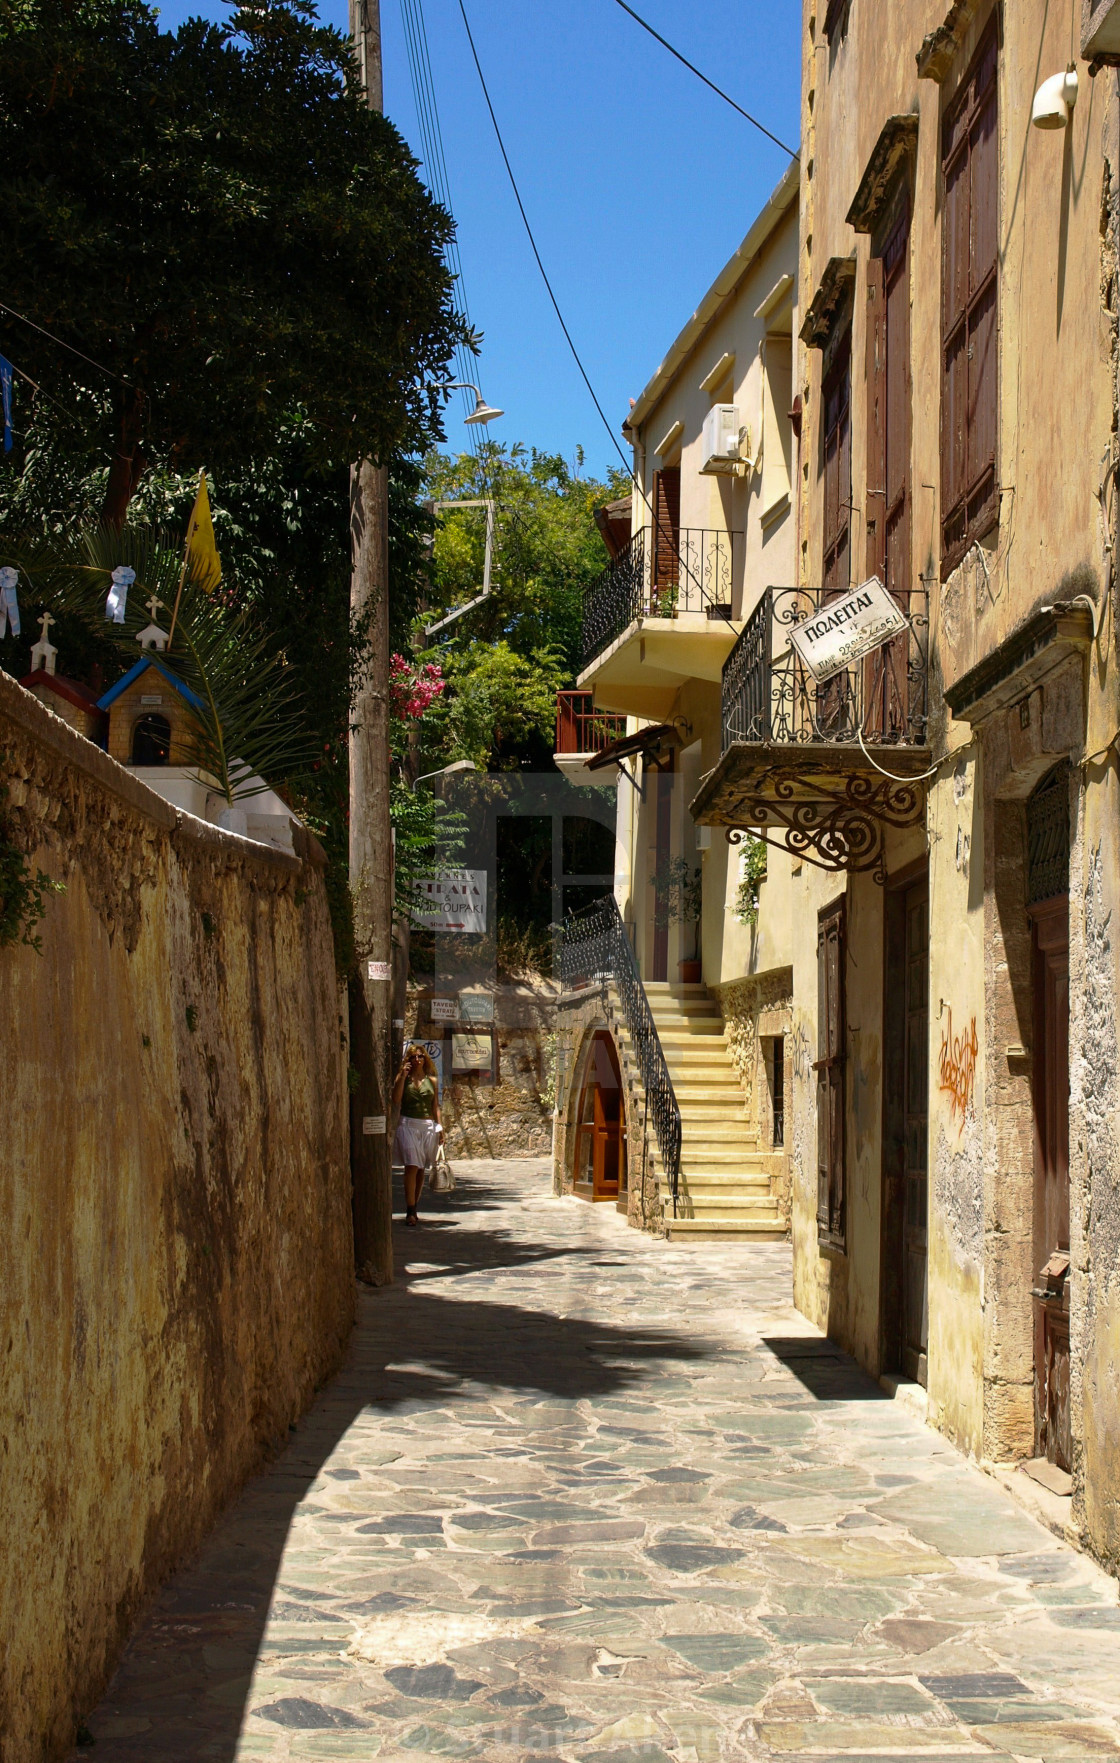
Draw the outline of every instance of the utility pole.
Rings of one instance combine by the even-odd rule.
[[[366,658],[354,692],[349,747],[350,818],[349,863],[359,963],[350,987],[350,1057],[359,1079],[351,1098],[351,1154],[356,1267],[360,1278],[378,1286],[392,1281],[391,1056],[393,879],[390,809],[388,527],[388,473],[365,458],[351,468],[351,622],[366,638]],[[350,0],[350,26],[367,101],[372,110],[384,108],[379,0]]]

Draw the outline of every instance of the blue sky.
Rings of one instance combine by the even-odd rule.
[[[787,158],[645,34],[613,0],[567,0],[563,6],[527,0],[466,0],[472,31],[523,198],[563,312],[614,431],[715,275],[739,242],[784,169]],[[501,161],[455,0],[422,0],[469,314],[485,340],[478,368],[485,397],[507,413],[489,432],[573,459],[582,443],[589,471],[601,475],[616,454],[577,373],[534,263]],[[636,0],[635,10],[784,141],[796,142],[799,123],[799,0]],[[381,0],[386,110],[420,158],[421,147],[398,0]],[[229,16],[219,0],[166,0],[159,10],[166,29],[191,14]],[[346,29],[346,0],[319,0],[322,19]],[[448,445],[466,445],[455,404]]]

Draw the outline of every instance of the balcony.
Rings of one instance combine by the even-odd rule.
[[[583,667],[578,684],[594,687],[596,704],[604,709],[656,720],[669,716],[683,680],[694,677],[717,683],[740,626],[731,623],[732,605],[741,588],[745,542],[743,533],[701,529],[676,529],[657,534],[641,528],[585,594],[583,614]]]
[[[748,828],[792,854],[828,870],[868,871],[885,880],[885,831],[918,825],[925,813],[924,773],[928,770],[928,594],[924,591],[896,597],[910,628],[821,684],[812,679],[789,640],[789,628],[824,609],[837,591],[768,588],[745,625],[722,670],[722,759],[702,784],[691,810],[699,823],[725,826],[732,843]]]
[[[594,706],[593,692],[570,690],[557,693],[556,729],[554,755],[558,769],[571,780],[579,783],[614,784],[614,773],[587,773],[587,762],[626,733],[626,717],[598,711]]]

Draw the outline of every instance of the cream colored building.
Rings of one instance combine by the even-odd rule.
[[[596,713],[625,715],[629,734],[592,763],[618,779],[617,907],[639,987],[655,1030],[652,1038],[615,997],[612,1022],[582,995],[581,985],[606,970],[602,953],[588,953],[561,1016],[568,1048],[559,1106],[557,1183],[596,1198],[617,1197],[636,1221],[694,1234],[774,1237],[787,1229],[788,1189],[783,1120],[792,948],[789,859],[775,851],[759,890],[757,923],[747,924],[740,909],[740,849],[696,826],[689,805],[723,751],[722,674],[725,662],[768,584],[795,581],[793,362],[798,240],[798,170],[793,163],[632,407],[624,430],[635,449],[629,542],[608,541],[617,554],[585,601],[583,691],[592,693]],[[660,1055],[681,1119],[680,1179],[675,1185],[652,1120],[660,1108],[639,1068]],[[624,1141],[634,1126],[628,1153],[615,1152],[612,1135]],[[602,1099],[614,1081],[622,1101]]]

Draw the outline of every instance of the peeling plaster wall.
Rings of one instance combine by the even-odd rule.
[[[984,1100],[985,1096],[983,822],[977,747],[968,746],[951,759],[931,787],[928,814],[930,840],[929,1291],[928,1393],[930,1421],[968,1452],[979,1456],[982,1447],[983,1389]]]
[[[319,849],[301,833],[302,858],[255,845],[184,816],[0,674],[0,775],[10,791],[0,810],[29,861],[66,885],[48,900],[40,956],[20,945],[0,950],[0,1512],[0,1756],[27,1763],[68,1752],[77,1719],[96,1701],[143,1600],[196,1545],[228,1499],[299,1415],[338,1363],[352,1323],[354,1298],[343,1027]]]
[[[744,1116],[756,1130],[760,1149],[771,1158],[772,1186],[783,1222],[788,1226],[790,1218],[789,1134],[790,1104],[793,1078],[790,1035],[792,1023],[792,970],[788,967],[747,979],[708,987],[720,1008],[727,1036],[728,1056],[744,1091]],[[776,1036],[784,1037],[783,1071],[786,1118],[786,1151],[772,1150],[774,1125],[763,1039]]]

